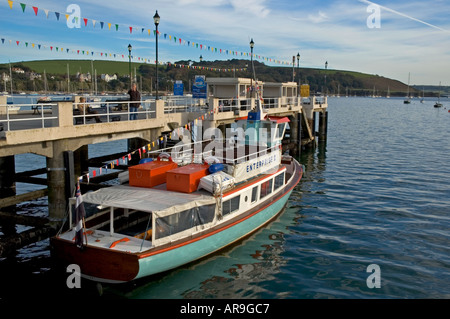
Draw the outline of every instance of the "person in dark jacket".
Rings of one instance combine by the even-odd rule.
[[[130,114],[130,120],[136,120],[137,118],[137,111],[140,105],[141,95],[140,97],[140,92],[138,91],[135,82],[134,84],[133,82],[132,87],[128,92],[128,93],[130,96],[130,101],[138,101],[135,103],[130,103],[130,108],[129,106]]]

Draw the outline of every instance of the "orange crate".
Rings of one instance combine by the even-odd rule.
[[[165,161],[158,160],[149,162],[129,167],[129,186],[148,187],[153,187],[161,184],[166,183],[166,176],[167,172],[174,169],[178,167],[178,165],[172,161]]]
[[[189,193],[196,191],[198,187],[201,178],[209,174],[208,170],[209,165],[201,164],[190,164],[185,166],[177,168],[167,172],[167,190]]]

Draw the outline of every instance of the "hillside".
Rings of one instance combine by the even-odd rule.
[[[78,92],[93,91],[95,83],[91,79],[80,81],[76,73],[87,74],[97,74],[97,86],[98,92],[123,92],[129,88],[129,63],[112,61],[70,60],[45,60],[13,63],[11,67],[20,67],[26,72],[34,72],[42,76],[31,80],[24,74],[13,74],[14,91],[44,91],[44,81],[43,77],[44,71],[47,77],[47,91]],[[388,90],[391,96],[405,96],[408,86],[399,81],[379,76],[349,71],[300,68],[299,72],[302,84],[309,83],[312,93],[325,92],[329,94],[354,95],[386,95]],[[169,91],[173,90],[173,82],[181,79],[184,83],[185,91],[189,91],[190,85],[195,75],[204,75],[208,77],[250,77],[250,61],[233,59],[224,61],[205,61],[201,62],[183,61],[174,62],[177,66],[172,65],[159,66],[159,89]],[[271,67],[254,60],[255,72],[257,79],[266,82],[283,82],[292,81],[292,67]],[[142,92],[150,92],[155,87],[155,65],[142,63],[131,63],[132,73],[137,72],[136,78]],[[117,80],[106,82],[100,79],[102,74],[117,75]],[[9,75],[9,64],[0,64],[0,74],[4,73]],[[67,74],[68,70],[70,75],[70,90],[67,89]],[[411,93],[416,95],[422,91],[411,88]],[[189,65],[199,67],[206,67],[202,69],[186,67]],[[294,81],[299,81],[296,73]],[[293,70],[297,73],[297,67]],[[210,70],[214,68],[219,70]]]

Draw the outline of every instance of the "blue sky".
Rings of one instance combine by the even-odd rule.
[[[411,84],[450,85],[450,18],[450,1],[445,0],[421,1],[396,1],[376,0],[371,2],[364,0],[316,0],[312,1],[294,0],[136,0],[132,2],[113,0],[104,1],[66,0],[61,1],[35,0],[12,1],[0,0],[0,39],[0,62],[48,59],[83,59],[128,61],[127,44],[133,45],[133,60],[140,58],[155,62],[155,44],[153,16],[157,9],[160,16],[159,60],[165,62],[191,59],[198,61],[201,54],[205,60],[223,60],[235,58],[249,59],[249,42],[253,37],[255,58],[268,65],[289,67],[293,55],[301,53],[300,66],[311,68],[323,68],[326,60],[329,68],[356,71],[390,77],[406,83],[411,72]],[[81,28],[68,28],[65,14],[73,13],[67,9],[71,3],[80,7]],[[59,22],[56,18],[55,11],[61,14]],[[379,12],[373,9],[373,4],[378,5]],[[26,4],[24,13],[21,4]]]

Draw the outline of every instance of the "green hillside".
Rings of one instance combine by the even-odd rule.
[[[81,81],[76,77],[77,73],[97,74],[98,92],[123,92],[129,88],[129,63],[112,61],[70,60],[44,60],[13,63],[12,67],[20,67],[27,72],[33,72],[43,75],[45,70],[47,77],[47,87],[49,91],[75,92],[80,91],[85,92],[94,89],[94,81]],[[390,96],[405,96],[408,86],[399,81],[375,75],[349,71],[300,68],[298,72],[296,67],[294,71],[299,74],[302,83],[308,83],[312,93],[326,92],[331,95],[335,94],[346,95],[380,95],[385,96],[389,90]],[[208,77],[250,77],[250,61],[234,59],[223,61],[224,60],[198,62],[184,61],[178,61],[174,63],[184,65],[203,66],[207,69],[182,68],[171,65],[159,66],[159,90],[172,91],[174,81],[181,79],[184,83],[185,91],[189,91],[190,85],[195,75],[204,75]],[[292,67],[271,67],[254,60],[255,73],[258,80],[266,82],[283,82],[292,81]],[[131,63],[132,72],[136,71],[136,78],[141,90],[146,93],[155,89],[155,65],[142,63]],[[43,77],[30,80],[26,75],[18,74],[13,74],[14,91],[44,91],[44,81]],[[101,80],[101,74],[117,75],[117,80],[106,82]],[[4,73],[9,74],[9,64],[0,64],[0,74]],[[222,72],[209,70],[209,68],[236,69],[236,71]],[[411,93],[417,95],[419,91],[411,88]],[[67,73],[69,69],[70,81],[67,81]],[[298,75],[296,74],[294,81],[298,82]],[[68,90],[66,82],[70,82]]]

